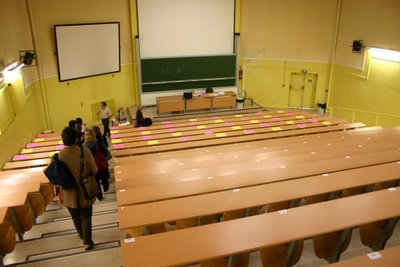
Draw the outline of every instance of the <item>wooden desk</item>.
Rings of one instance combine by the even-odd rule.
[[[229,91],[221,95],[219,93],[215,93],[205,94],[197,96],[193,95],[192,99],[183,99],[183,96],[165,96],[156,98],[157,105],[157,109],[158,113],[173,112],[177,111],[180,112],[203,109],[209,109],[225,107],[236,107],[236,93]]]
[[[288,124],[286,123],[279,123],[261,126],[257,124],[251,124],[244,126],[227,126],[212,130],[207,129],[204,125],[196,126],[197,131],[192,132],[188,132],[188,136],[184,135],[184,133],[177,132],[168,134],[170,138],[156,139],[144,140],[136,142],[124,142],[120,139],[116,140],[112,140],[113,145],[113,149],[123,149],[145,147],[150,145],[155,146],[176,143],[180,143],[189,141],[193,142],[197,141],[213,139],[221,139],[230,138],[238,136],[252,135],[256,138],[262,134],[274,132],[297,130],[303,128],[324,127],[328,127],[339,124],[341,122],[332,120],[325,121],[323,117],[315,122],[311,122],[306,120],[295,123]]]
[[[302,162],[295,164],[289,164],[283,169],[277,167],[273,167],[262,170],[242,172],[226,175],[216,175],[210,174],[191,180],[190,179],[173,182],[174,177],[169,177],[170,182],[164,181],[157,183],[153,180],[153,183],[141,181],[142,185],[132,179],[121,179],[116,177],[117,198],[119,202],[134,204],[175,198],[200,194],[209,193],[232,189],[265,184],[287,180],[299,179],[300,178],[356,168],[365,167],[377,164],[381,164],[400,160],[400,151],[392,150],[390,151],[385,151],[368,153],[352,157],[352,160],[345,159],[343,156],[310,162]]]
[[[119,143],[140,142],[138,141],[149,140],[145,138],[158,139],[169,138],[175,134],[180,133],[185,136],[203,135],[206,130],[211,131],[214,133],[223,132],[228,132],[240,130],[248,130],[266,127],[277,127],[285,125],[297,124],[304,124],[305,128],[309,123],[321,121],[330,121],[329,117],[316,116],[310,115],[298,116],[289,116],[279,121],[275,121],[261,117],[253,120],[245,120],[237,119],[225,120],[219,119],[215,120],[211,120],[205,123],[192,122],[179,127],[174,127],[155,130],[154,131],[130,132],[113,135],[111,142],[115,143],[117,139]],[[335,122],[343,122],[341,121],[335,120]]]
[[[369,253],[366,255],[361,256],[345,260],[335,263],[327,265],[325,266],[334,267],[394,267],[399,266],[400,258],[400,245],[395,247],[387,248],[383,250]]]
[[[157,112],[159,113],[172,112],[184,112],[185,110],[185,102],[182,96],[166,96],[162,97],[156,97],[157,107]]]
[[[8,170],[26,168],[43,166],[47,166],[50,162],[51,161],[49,157],[45,159],[28,160],[24,161],[8,162],[4,163],[3,170]]]
[[[242,114],[229,115],[219,116],[206,116],[198,118],[190,118],[171,120],[167,120],[160,122],[155,122],[152,126],[146,127],[136,127],[131,126],[119,127],[115,127],[111,130],[111,134],[119,134],[131,132],[132,133],[137,133],[141,134],[142,131],[149,131],[159,130],[172,127],[174,128],[193,125],[197,123],[200,124],[213,124],[215,120],[235,121],[246,120],[259,119],[263,118],[266,119],[281,120],[285,120],[286,117],[299,116],[310,117],[308,116],[319,117],[320,115],[316,114],[312,114],[302,111],[280,111],[274,112],[262,111],[258,111],[258,112]]]
[[[45,167],[36,167],[32,168],[20,169],[12,170],[0,171],[0,179],[4,179],[6,180],[10,179],[14,180],[20,179],[24,180],[24,179],[28,180],[31,178],[35,177],[40,177],[40,180],[47,183],[48,181],[43,172],[43,171]]]
[[[212,107],[212,101],[211,97],[195,96],[192,97],[194,98],[186,100],[186,110],[192,110],[207,109],[211,109]]]
[[[32,148],[48,146],[52,146],[63,145],[63,144],[62,140],[54,140],[50,141],[34,141],[26,145],[26,148]]]
[[[45,139],[49,137],[56,137],[61,138],[61,133],[59,132],[54,133],[54,132],[52,133],[40,133],[36,135],[36,138],[43,138]]]
[[[234,176],[241,176],[248,177],[250,173],[256,174],[260,171],[283,172],[294,165],[307,162],[319,165],[319,161],[327,161],[330,159],[344,159],[355,164],[358,162],[355,159],[364,155],[386,151],[393,151],[400,145],[398,135],[395,135],[390,138],[382,137],[383,138],[367,144],[367,141],[355,140],[343,141],[329,149],[323,147],[318,142],[316,145],[308,144],[303,149],[296,153],[289,145],[281,149],[268,151],[254,155],[245,151],[239,152],[232,157],[225,157],[222,151],[217,160],[199,165],[185,164],[180,161],[176,161],[172,169],[157,165],[156,161],[152,168],[142,168],[139,170],[137,166],[125,165],[115,167],[116,187],[119,189],[160,183],[163,184],[171,182],[186,181],[197,179],[203,179],[210,176],[215,178],[218,177],[229,176],[232,180]],[[327,169],[333,164],[328,164]],[[124,183],[126,187],[121,187]]]
[[[255,152],[252,149],[248,150],[245,149],[231,153],[211,154],[201,157],[198,155],[189,156],[184,160],[179,160],[171,159],[155,161],[142,162],[142,164],[114,165],[118,175],[124,178],[127,176],[139,183],[143,180],[149,182],[153,180],[163,181],[168,182],[167,176],[175,177],[174,182],[178,179],[187,180],[208,175],[214,175],[226,173],[245,173],[249,170],[261,170],[265,165],[278,167],[284,164],[291,164],[309,160],[312,161],[328,159],[337,156],[349,157],[359,155],[359,154],[391,149],[397,145],[400,145],[400,141],[396,141],[399,136],[396,135],[392,136],[385,136],[381,139],[370,142],[359,140],[355,137],[351,140],[345,140],[341,142],[330,142],[332,148],[328,148],[326,143],[321,142],[287,145],[283,147],[267,147],[261,151]],[[201,162],[197,162],[197,156],[204,160]]]
[[[118,209],[119,220],[121,229],[127,229],[139,226],[144,226],[182,219],[199,217],[237,210],[260,206],[303,198],[310,196],[344,190],[344,189],[351,188],[400,179],[400,163],[388,163],[379,165],[360,168],[332,173],[328,176],[312,176],[305,178],[256,186],[246,187],[235,190],[223,191],[215,193],[204,194],[136,205],[130,205],[129,200],[130,195],[125,194],[118,198],[118,203],[120,206]]]
[[[226,108],[224,107],[236,108],[236,94],[232,92],[227,92],[223,95],[217,95],[212,98],[212,107],[213,109],[218,108]]]
[[[63,145],[57,145],[55,146],[45,146],[41,147],[25,148],[20,151],[20,154],[26,154],[37,153],[48,152],[49,155],[52,154],[56,153],[64,149],[66,147]]]
[[[55,153],[59,153],[59,151],[54,151],[50,152],[39,152],[35,153],[23,154],[15,155],[12,160],[13,161],[22,161],[31,160],[42,159],[51,158]]]
[[[3,197],[16,194],[24,194],[26,195],[31,192],[40,192],[40,181],[27,181],[25,182],[19,183],[9,184],[6,186],[0,186],[0,197]],[[1,205],[4,206],[3,202]]]
[[[232,157],[240,151],[249,151],[254,155],[257,153],[271,151],[278,149],[285,150],[286,148],[278,148],[283,145],[290,146],[290,149],[298,149],[308,145],[308,143],[325,145],[338,143],[342,138],[372,138],[380,134],[389,135],[392,133],[400,132],[400,129],[391,128],[371,127],[364,128],[346,131],[340,131],[318,134],[268,140],[264,140],[244,143],[240,143],[232,145],[221,145],[217,147],[213,147],[201,148],[193,150],[183,150],[166,153],[141,155],[141,157],[120,157],[114,159],[114,166],[129,165],[134,166],[138,166],[138,169],[143,169],[140,167],[145,167],[149,164],[153,165],[157,165],[157,168],[164,168],[170,166],[174,168],[178,166],[177,162],[185,164],[199,164],[203,163],[207,164],[211,161],[219,161],[219,153],[223,153],[225,157]]]
[[[290,126],[286,127],[287,131],[270,132],[256,135],[252,134],[245,135],[226,138],[221,138],[201,140],[196,140],[196,142],[184,142],[158,146],[148,146],[139,148],[125,149],[113,150],[113,156],[118,157],[163,152],[170,151],[174,151],[192,148],[199,148],[226,144],[230,144],[253,141],[258,141],[262,140],[304,135],[336,131],[349,130],[366,126],[361,123],[349,123],[351,124],[331,125],[327,126],[320,124],[309,124],[312,128],[289,130],[294,128]],[[124,147],[124,144],[120,145]]]
[[[124,266],[168,266],[195,263],[201,261],[255,250],[261,248],[287,243],[291,241],[304,239],[318,235],[354,227],[364,224],[400,216],[400,187],[394,191],[384,190],[306,206],[291,209],[284,212],[275,212],[213,224],[190,228],[153,235],[139,237],[132,239],[126,239],[121,242],[124,259]]]

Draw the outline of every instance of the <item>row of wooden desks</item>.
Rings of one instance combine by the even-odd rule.
[[[389,190],[382,190],[370,193],[290,209],[219,223],[190,228],[153,235],[126,239],[122,243],[122,247],[125,266],[169,266],[194,263],[215,258],[256,250],[260,248],[283,244],[295,240],[307,239],[313,236],[359,226],[363,224],[400,216],[400,188],[393,188]]]
[[[309,124],[309,126],[315,128],[300,129],[289,126],[282,130],[261,134],[249,134],[236,136],[199,140],[195,142],[182,142],[167,144],[160,146],[151,145],[132,149],[127,149],[117,150],[113,152],[113,155],[117,157],[131,155],[136,155],[168,151],[180,150],[184,149],[209,146],[220,145],[225,143],[227,144],[257,140],[271,139],[309,134],[320,133],[334,131],[339,131],[347,129],[352,129],[364,126],[363,124],[358,123],[338,125],[326,125],[315,123]],[[35,149],[36,153],[32,153],[33,149],[25,150],[29,153],[14,156],[13,162],[7,162],[3,167],[4,170],[18,169],[23,168],[30,168],[38,166],[47,166],[50,162],[50,158],[53,154],[58,152],[57,150],[48,152],[39,152],[42,151],[51,150],[56,148],[48,147],[39,147]],[[118,144],[122,146],[125,144]]]
[[[319,123],[310,124],[308,125],[312,128],[300,129],[295,126],[285,126],[283,130],[269,132],[261,134],[248,134],[236,136],[223,136],[210,139],[204,138],[195,142],[190,141],[159,145],[149,145],[145,147],[126,149],[114,150],[112,154],[116,157],[135,155],[141,155],[151,153],[156,153],[170,151],[175,151],[185,149],[189,149],[227,144],[232,144],[236,143],[270,139],[281,138],[300,135],[320,133],[334,131],[339,131],[353,129],[366,126],[361,123],[357,123],[338,125],[331,125],[327,126]]]
[[[396,180],[400,180],[400,161],[330,173],[280,182],[272,183],[256,186],[244,187],[240,187],[215,193],[201,194],[194,194],[190,196],[178,198],[174,198],[163,201],[153,201],[155,198],[144,204],[132,205],[129,199],[129,195],[120,195],[118,198],[119,208],[118,212],[119,216],[120,228],[125,229],[141,226],[147,226],[182,219],[201,217],[231,211],[266,205],[269,204],[304,198],[310,196],[340,191],[349,188],[362,187],[378,183]],[[179,186],[176,191],[180,190]]]
[[[303,119],[308,118],[310,119],[320,117],[320,115],[304,112],[290,112],[282,113],[260,112],[244,115],[240,114],[220,117],[216,116],[181,120],[175,121],[166,121],[159,125],[153,125],[149,127],[140,127],[136,128],[132,127],[125,127],[112,130],[111,138],[139,136],[150,134],[158,134],[168,132],[176,129],[180,131],[185,131],[185,129],[196,129],[197,126],[204,126],[208,128],[215,127],[219,127],[232,126],[241,124],[260,123],[260,121],[264,123],[287,121],[291,119]]]
[[[133,227],[158,224],[163,222],[204,216],[314,195],[382,182],[399,179],[400,145],[398,141],[399,129],[385,129],[376,128],[362,131],[357,134],[347,131],[338,139],[334,140],[335,133],[330,133],[330,138],[317,138],[305,137],[301,145],[300,138],[294,138],[297,142],[285,144],[282,139],[274,145],[274,140],[248,143],[250,149],[239,149],[240,144],[210,155],[205,151],[217,149],[209,148],[180,152],[162,153],[158,155],[136,157],[136,163],[130,164],[130,159],[120,159],[124,164],[115,166],[117,195],[121,228],[126,229]],[[253,250],[275,244],[268,244],[255,248],[248,244],[241,250],[212,254],[216,251],[209,251],[201,257],[197,252],[194,260],[182,261],[171,257],[175,264],[186,264]],[[181,242],[181,234],[185,236],[183,242],[190,247],[186,242],[195,229],[206,227],[223,227],[217,224],[189,229],[189,235],[184,234],[183,230],[150,236],[155,247],[162,246],[164,236],[177,236],[169,242]],[[123,245],[125,264],[130,267],[132,254],[129,249],[154,249],[147,246],[147,237],[139,237],[135,239],[127,239]],[[318,231],[306,237],[296,238],[280,242],[280,244],[322,234]],[[196,244],[216,244],[212,242],[202,243],[206,239],[196,240]],[[230,239],[219,243],[230,248]],[[143,248],[142,243],[129,246],[139,240],[146,240]],[[159,266],[154,259],[150,257],[149,262],[154,266]],[[234,220],[238,228],[247,227]],[[283,214],[292,213],[293,209],[283,211]],[[249,234],[246,230],[235,237]],[[226,221],[223,228],[230,228]],[[250,242],[255,237],[252,231],[253,236],[248,238]],[[331,144],[323,146],[323,141]],[[340,230],[335,229],[323,233]],[[202,166],[198,168],[199,160]],[[243,237],[237,243],[243,242]],[[204,250],[210,249],[204,245]],[[140,260],[132,265],[141,263]]]
[[[280,149],[279,146],[269,149],[265,146],[260,152],[254,154],[253,149],[244,148],[235,152],[225,155],[223,150],[219,153],[203,158],[203,162],[199,164],[188,159],[185,161],[168,159],[144,163],[140,165],[115,165],[116,188],[118,189],[157,184],[163,184],[184,181],[203,180],[208,177],[212,177],[211,181],[226,177],[242,184],[249,179],[241,179],[241,177],[250,177],[254,181],[265,181],[274,177],[298,177],[303,173],[309,173],[314,171],[333,170],[342,166],[355,166],[369,162],[391,159],[396,160],[396,156],[400,153],[398,135],[388,137],[384,136],[380,139],[370,143],[360,140],[356,136],[349,138],[329,148],[329,146],[323,147],[319,141],[314,146],[311,142],[300,149],[295,144],[293,150],[289,144]],[[342,165],[329,164],[322,166],[320,162],[328,162],[330,159]],[[371,157],[374,153],[383,154],[382,158]],[[192,157],[197,157],[195,151]],[[168,167],[163,162],[169,162]],[[298,170],[301,165],[305,167]],[[146,167],[152,164],[152,168]]]
[[[289,167],[285,168],[278,168],[255,171],[250,171],[246,173],[218,176],[204,176],[197,179],[189,180],[178,182],[169,182],[165,181],[164,183],[138,185],[134,187],[137,183],[128,179],[122,186],[118,185],[117,197],[119,205],[135,204],[168,199],[214,192],[250,186],[259,185],[287,180],[303,178],[312,175],[317,175],[354,168],[358,168],[367,166],[400,160],[400,152],[395,150],[390,151],[385,151],[370,153],[356,157],[351,162],[343,157],[334,159],[322,160],[317,163],[305,163],[293,164]]]
[[[184,136],[193,139],[193,137],[198,135],[201,136],[205,135],[211,137],[221,135],[218,137],[223,137],[223,134],[228,135],[235,131],[236,135],[253,134],[282,130],[282,127],[290,125],[296,125],[299,129],[309,127],[309,124],[319,122],[326,126],[329,125],[343,123],[343,121],[331,120],[327,117],[318,117],[316,118],[303,118],[301,119],[295,118],[291,120],[275,122],[268,122],[257,120],[250,122],[232,123],[207,125],[201,125],[186,127],[182,129],[171,128],[158,134],[154,134],[150,131],[142,131],[143,136],[121,137],[116,139],[112,139],[113,144],[123,143],[125,144],[135,142],[146,142],[146,144],[152,141],[166,139],[176,137],[181,137],[180,140]]]
[[[152,131],[156,130],[160,130],[167,129],[173,127],[175,128],[178,127],[192,126],[198,124],[213,124],[217,120],[223,120],[226,122],[244,120],[249,120],[263,118],[267,118],[282,119],[287,116],[304,115],[309,113],[303,111],[293,110],[282,110],[278,111],[259,111],[251,113],[245,113],[225,115],[216,115],[200,117],[192,118],[186,118],[170,120],[167,119],[163,121],[158,122],[154,122],[151,126],[147,127],[139,127],[137,128],[131,125],[118,127],[116,126],[111,128],[112,134],[120,134],[130,132],[132,133],[150,130]]]
[[[112,139],[113,149],[122,149],[137,148],[141,147],[163,145],[177,143],[202,141],[212,139],[220,139],[229,138],[247,135],[256,135],[281,131],[288,131],[306,128],[321,127],[332,125],[338,125],[342,122],[332,120],[330,121],[317,121],[309,124],[309,121],[301,124],[301,128],[299,125],[287,124],[277,124],[276,126],[260,127],[251,125],[243,126],[235,126],[227,128],[220,128],[216,130],[203,129],[190,132],[185,134],[181,132],[176,132],[161,136],[162,138],[156,140],[149,136],[149,140],[130,140],[130,138],[126,138],[127,143],[122,139]]]
[[[180,134],[186,136],[200,135],[205,133],[206,129],[211,134],[210,130],[214,133],[223,132],[228,132],[234,130],[247,130],[270,127],[279,127],[283,125],[289,125],[296,124],[300,128],[304,128],[308,126],[303,124],[321,121],[325,121],[325,125],[329,125],[330,118],[326,117],[306,115],[302,116],[286,117],[285,120],[273,121],[269,119],[257,119],[248,121],[228,122],[223,122],[208,124],[197,124],[189,126],[185,126],[178,128],[177,127],[151,131],[131,132],[117,134],[113,134],[111,137],[115,144],[116,141],[125,143],[130,142],[168,138],[172,136]]]
[[[239,143],[209,147],[199,148],[192,150],[183,150],[171,152],[147,154],[140,157],[122,157],[114,159],[115,166],[119,166],[129,164],[132,166],[145,167],[149,164],[163,169],[167,166],[177,167],[176,162],[179,161],[179,165],[186,164],[199,164],[203,163],[207,164],[211,161],[218,161],[221,156],[228,157],[232,157],[243,151],[248,151],[255,154],[257,153],[278,150],[290,153],[306,147],[310,144],[319,144],[327,149],[338,143],[343,139],[356,138],[360,140],[373,141],[379,133],[389,135],[393,133],[400,132],[400,128],[394,128],[389,130],[378,127],[366,127],[352,130],[342,131],[337,131],[320,134],[315,134],[295,136],[287,138],[281,138]]]

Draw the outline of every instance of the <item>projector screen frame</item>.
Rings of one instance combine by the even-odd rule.
[[[86,78],[110,74],[121,72],[121,45],[120,26],[120,22],[116,21],[111,21],[113,22],[108,22],[86,23],[62,24],[54,24],[54,34],[55,40],[56,50],[55,54],[57,58],[57,62],[58,76],[59,82],[62,82],[74,80]],[[72,77],[63,78],[62,71],[60,64],[60,48],[59,41],[57,37],[57,28],[66,27],[92,26],[103,25],[108,25],[112,24],[117,26],[117,32],[112,33],[118,36],[117,43],[113,45],[118,48],[112,53],[115,55],[114,59],[118,58],[118,63],[112,65],[112,69],[108,70],[99,71],[91,73],[88,75],[85,74],[80,76],[76,75]],[[105,53],[100,53],[101,55]]]

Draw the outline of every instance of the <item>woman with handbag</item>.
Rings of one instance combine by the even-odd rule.
[[[73,128],[66,127],[62,132],[62,140],[65,146],[65,147],[59,154],[59,159],[64,162],[65,162],[73,175],[76,183],[75,187],[68,189],[61,189],[62,191],[63,202],[70,212],[74,225],[78,233],[84,244],[85,250],[89,250],[93,249],[94,245],[92,238],[92,206],[97,198],[94,197],[87,199],[84,194],[82,186],[82,177],[97,173],[97,168],[93,157],[89,150],[86,148],[81,149],[77,144],[78,140],[78,132]]]
[[[110,174],[108,168],[109,165],[107,161],[108,150],[103,144],[98,142],[95,134],[93,130],[87,129],[84,136],[84,140],[83,146],[89,149],[93,156],[98,170],[95,176],[97,184],[101,188],[100,184],[102,184],[104,192],[108,191],[110,185],[109,182]],[[100,192],[97,196],[98,200],[103,200],[103,195],[101,189]]]

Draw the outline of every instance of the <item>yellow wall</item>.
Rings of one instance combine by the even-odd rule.
[[[364,70],[355,69],[339,65],[335,65],[334,73],[333,88],[332,92],[330,96],[331,100],[330,103],[332,107],[339,107],[358,110],[362,110],[368,112],[377,112],[385,114],[390,114],[400,116],[400,63],[377,59],[371,59]]]
[[[319,0],[297,1],[253,0],[241,1],[240,28],[241,37],[240,46],[240,64],[244,71],[244,85],[243,80],[239,82],[239,92],[244,87],[248,95],[255,99],[258,104],[267,107],[278,107],[283,108],[288,106],[290,78],[292,72],[298,73],[302,70],[318,75],[318,80],[314,108],[319,101],[326,101],[326,92],[328,88],[330,77],[330,63],[332,59],[332,52],[334,41],[338,4],[338,0],[317,1]]]
[[[282,60],[246,59],[241,59],[241,65],[244,70],[244,79],[240,81],[240,86],[246,90],[247,95],[255,99],[257,103],[265,107],[275,107],[284,108],[288,107],[289,90],[291,79],[291,73],[299,73],[303,70],[307,70],[310,74],[318,74],[318,81],[316,91],[315,103],[314,107],[316,108],[318,102],[322,102],[326,100],[326,93],[328,76],[329,72],[330,64],[322,62],[314,62]]]
[[[100,102],[109,99],[114,99],[116,107],[126,107],[130,105],[134,102],[134,96],[131,89],[133,86],[132,65],[122,66],[121,72],[117,73],[69,81],[60,83],[57,77],[53,77],[44,79],[45,88],[48,101],[49,113],[52,129],[55,131],[60,131],[67,125],[69,120],[81,117],[86,124],[91,125],[101,122],[92,117],[92,104]]]
[[[241,49],[240,56],[247,58],[260,58],[285,60],[330,61],[332,57],[332,50],[336,23],[337,5],[338,0],[310,0],[302,1],[288,0],[284,1],[272,0],[247,0],[241,2],[241,23],[240,27],[241,39]]]
[[[45,128],[43,105],[40,84],[38,81],[38,74],[36,66],[25,67],[19,71],[15,81],[9,86],[7,86],[0,90],[0,166],[3,166],[4,162],[11,160],[12,156],[18,153],[34,136]],[[6,66],[18,60],[21,50],[33,50],[34,46],[30,29],[29,18],[25,0],[0,0],[0,12],[2,19],[2,25],[0,28],[0,71]]]
[[[76,0],[26,0],[30,2],[33,20],[34,35],[37,41],[38,53],[40,60],[39,64],[42,71],[42,85],[45,97],[45,103],[48,107],[49,127],[55,131],[59,131],[67,125],[68,121],[77,117],[82,117],[87,124],[97,123],[92,116],[92,104],[108,99],[114,99],[116,107],[125,107],[137,102],[137,88],[136,77],[133,67],[133,42],[131,26],[132,21],[136,20],[136,12],[131,12],[131,0],[88,0],[84,1]],[[57,73],[57,60],[55,55],[54,24],[61,24],[105,22],[110,21],[120,21],[121,60],[122,68],[120,73],[99,76],[59,83]]]
[[[348,120],[354,120],[354,115],[361,114],[355,118],[362,121],[369,125],[375,125],[392,126],[400,124],[400,107],[399,103],[400,97],[400,63],[373,59],[369,60],[369,56],[367,52],[368,47],[377,47],[389,49],[400,50],[400,0],[341,0],[340,20],[335,57],[335,65],[332,78],[332,84],[328,102],[330,109],[339,111],[343,109],[354,110],[358,112],[346,112],[342,117]],[[353,53],[351,47],[353,40],[363,40],[364,47],[360,53]],[[385,122],[385,117],[391,120]]]
[[[26,144],[32,140],[34,136],[42,131],[45,127],[44,114],[42,106],[41,95],[38,82],[32,84],[27,90],[29,93],[25,103],[18,112],[12,119],[12,122],[0,137],[0,166],[2,167],[5,162],[10,161],[12,157],[20,151]],[[0,91],[0,103],[3,101],[2,96]]]

